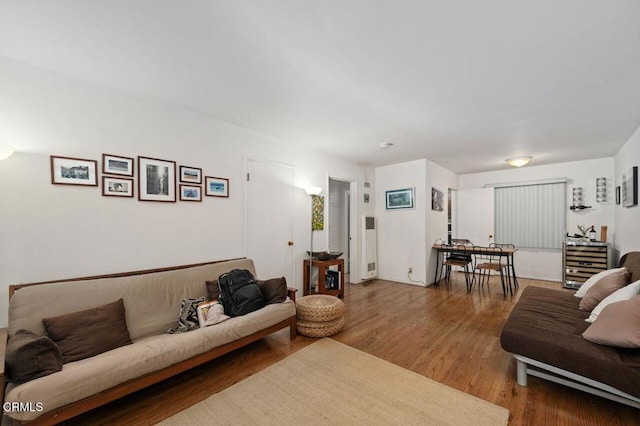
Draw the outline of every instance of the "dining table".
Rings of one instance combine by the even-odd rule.
[[[441,259],[445,253],[449,253],[454,251],[458,253],[463,253],[471,255],[487,255],[487,254],[506,258],[506,264],[508,272],[509,272],[507,276],[511,286],[511,281],[517,289],[518,283],[514,263],[514,254],[519,250],[515,247],[483,247],[471,245],[459,245],[433,244],[432,249],[436,250],[436,265],[434,281],[434,285],[439,285],[439,279],[440,269],[443,262]]]

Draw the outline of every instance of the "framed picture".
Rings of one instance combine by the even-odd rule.
[[[622,175],[621,195],[622,205],[625,207],[630,207],[638,205],[638,167],[634,166],[626,173]]]
[[[214,177],[206,176],[205,179],[205,196],[229,197],[229,179],[225,178]]]
[[[202,186],[197,186],[181,184],[179,185],[180,193],[180,201],[198,201],[198,202],[202,201]]]
[[[176,202],[176,163],[172,161],[138,156],[138,169],[139,173],[138,186],[139,186],[138,199],[142,201]]]
[[[132,158],[117,156],[112,155],[103,153],[102,158],[103,162],[102,163],[103,167],[102,170],[103,174],[107,174],[128,176],[133,177],[134,175],[134,159]]]
[[[86,186],[98,186],[97,175],[97,161],[93,160],[54,156],[50,156],[51,168],[51,184],[58,184],[77,185]]]
[[[444,207],[443,192],[436,189],[432,187],[432,198],[431,196],[432,204],[432,210],[437,211],[443,211]]]
[[[319,195],[312,195],[312,230],[324,230],[324,208],[325,204],[324,201],[324,197]]]
[[[122,178],[107,176],[102,176],[102,195],[105,196],[130,197],[134,197],[134,180],[127,178]]]
[[[410,209],[414,208],[414,188],[406,188],[402,189],[386,191],[386,209]]]
[[[202,185],[202,169],[193,167],[184,166],[180,166],[180,182],[185,183],[197,184]]]

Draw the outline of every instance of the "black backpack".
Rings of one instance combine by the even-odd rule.
[[[222,274],[218,279],[219,295],[219,300],[222,304],[226,315],[233,317],[240,316],[259,309],[265,306],[265,299],[254,278],[251,272],[247,270],[235,269],[227,273]]]

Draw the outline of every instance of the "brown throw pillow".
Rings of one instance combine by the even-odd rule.
[[[613,274],[606,276],[593,285],[589,289],[581,300],[579,305],[579,309],[589,311],[593,310],[598,304],[602,300],[617,290],[625,286],[629,283],[629,279],[630,275],[628,271],[625,273]]]
[[[127,329],[123,299],[115,302],[85,310],[50,318],[44,318],[43,322],[49,336],[58,346],[62,352],[63,362],[67,363],[87,358],[132,343]]]
[[[287,296],[287,285],[285,277],[275,278],[263,281],[259,280],[258,279],[257,284],[263,295],[266,301],[266,304],[281,303],[285,301]]]
[[[631,299],[612,303],[606,306],[602,311],[595,322],[587,328],[583,335],[584,338],[594,343],[610,346],[625,348],[640,348],[640,296],[636,296]]]
[[[5,371],[8,381],[15,383],[22,383],[30,380],[48,375],[62,370],[63,365],[61,352],[57,345],[47,336],[39,336],[27,330],[18,330],[14,335],[10,336],[7,343],[5,361],[6,370]]]
[[[208,300],[212,301],[215,300],[219,300],[219,296],[218,279],[210,281],[206,281],[206,284],[208,296]]]

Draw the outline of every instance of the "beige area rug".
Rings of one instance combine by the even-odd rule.
[[[333,425],[492,425],[507,425],[509,410],[441,384],[415,373],[325,337],[256,374],[163,421],[161,425]]]

